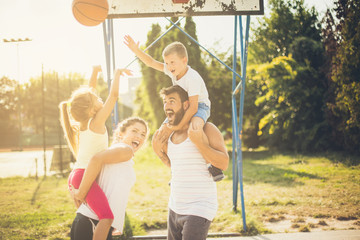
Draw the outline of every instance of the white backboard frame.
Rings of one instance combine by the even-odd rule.
[[[193,16],[227,15],[263,15],[264,11],[263,0],[191,0],[187,3],[176,3],[174,4],[172,0],[109,0],[109,11],[108,18],[131,18],[154,17]]]

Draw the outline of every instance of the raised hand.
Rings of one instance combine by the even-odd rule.
[[[124,40],[124,44],[128,47],[129,47],[130,50],[134,52],[139,49],[139,42],[136,43],[131,37],[132,36],[126,35],[125,34]]]
[[[101,72],[102,70],[101,65],[96,65],[94,66],[93,67],[93,71],[96,72]]]
[[[129,76],[132,76],[132,71],[128,69],[116,69],[114,75],[114,79],[116,79],[120,77],[120,76],[124,76],[124,73]]]

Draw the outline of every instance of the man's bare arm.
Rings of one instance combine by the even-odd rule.
[[[167,155],[167,138],[166,140],[160,137],[159,132],[159,130],[157,130],[154,134],[154,135],[152,139],[152,146],[155,153],[161,160],[166,166],[171,167],[171,163],[169,158]]]
[[[229,158],[228,154],[222,134],[219,130],[214,124],[210,123],[206,123],[204,127],[204,131],[200,129],[194,130],[189,129],[189,137],[191,141],[195,144],[202,155],[206,161],[210,163],[214,166],[222,170],[227,170],[229,162]],[[204,132],[205,133],[210,143],[205,143],[203,136]]]

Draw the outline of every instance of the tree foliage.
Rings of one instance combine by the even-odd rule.
[[[0,130],[2,137],[0,140],[0,145],[5,146],[9,146],[17,144],[19,133],[19,121],[17,121],[19,114],[20,109],[19,108],[20,92],[21,88],[18,86],[17,82],[6,77],[2,77],[0,80]]]
[[[323,21],[324,27],[322,32],[328,58],[326,67],[328,80],[331,91],[327,100],[328,117],[332,127],[333,139],[338,148],[359,153],[360,151],[357,146],[360,144],[360,67],[360,27],[359,23],[360,19],[360,0],[337,0],[335,10],[334,8],[336,19],[329,9]]]
[[[211,103],[211,115],[209,120],[217,126],[220,130],[225,131],[231,131],[231,119],[232,113],[231,109],[232,79],[232,73],[226,67],[221,64],[215,59],[211,58],[209,61],[207,68],[208,70],[208,78],[206,79],[206,83]],[[231,56],[227,58],[227,53],[220,53],[213,49],[213,53],[219,58],[224,59],[225,64],[226,64],[231,66],[232,62]]]
[[[314,7],[307,9],[304,5],[304,0],[270,0],[269,3],[271,11],[270,17],[265,17],[258,23],[260,24],[257,28],[253,29],[253,36],[249,49],[253,63],[261,64],[266,62],[270,62],[275,58],[279,56],[288,56],[290,51],[290,47],[294,39],[302,36],[307,37],[316,41],[320,41],[321,37],[320,32],[320,27],[318,19],[318,14]]]
[[[302,151],[314,151],[328,148],[330,144],[328,140],[330,134],[329,125],[326,117],[324,96],[326,96],[328,87],[324,72],[322,70],[325,58],[320,32],[319,22],[317,18],[317,13],[314,8],[308,9],[304,6],[304,0],[271,0],[270,4],[272,11],[269,18],[265,17],[262,23],[254,32],[254,41],[249,45],[253,61],[248,71],[247,90],[245,96],[250,94],[248,98],[251,102],[246,109],[251,111],[244,114],[244,119],[249,118],[249,120],[245,120],[244,143],[253,146],[266,145],[272,148]]]
[[[263,80],[261,87],[261,96],[256,99],[255,104],[260,110],[258,113],[258,134],[264,143],[268,146],[272,148],[301,151],[310,151],[326,149],[327,145],[326,133],[328,129],[327,123],[324,118],[323,107],[323,96],[325,89],[321,82],[321,78],[315,69],[309,66],[300,65],[293,59],[289,57],[279,57],[274,59],[271,63],[262,65],[258,72],[259,76],[254,76],[254,81]]]

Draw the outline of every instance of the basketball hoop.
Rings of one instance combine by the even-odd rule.
[[[183,3],[187,3],[190,1],[188,0],[173,0],[171,1],[175,4]]]
[[[116,18],[132,18],[155,17],[203,16],[236,15],[263,15],[263,0],[150,0],[106,0],[111,2],[107,18],[109,19]],[[71,0],[74,1],[105,1],[103,0]]]

